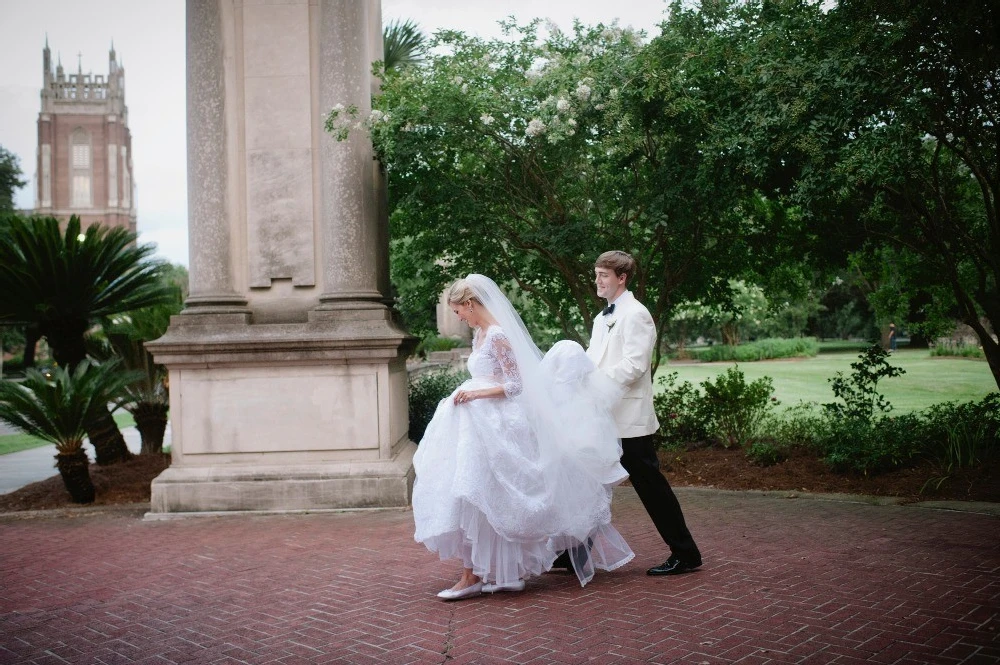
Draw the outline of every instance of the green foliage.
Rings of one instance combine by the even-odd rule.
[[[949,472],[955,468],[968,468],[988,461],[994,457],[1000,449],[1000,393],[992,393],[979,402],[954,403],[948,402],[933,406],[923,412],[930,446],[928,454],[935,459]]]
[[[469,346],[463,340],[435,335],[430,335],[422,339],[415,350],[414,355],[425,357],[431,352],[446,351],[465,346]]]
[[[677,372],[659,378],[660,389],[654,396],[654,409],[661,426],[654,439],[659,445],[669,448],[678,448],[705,441],[719,442],[726,447],[746,447],[761,437],[763,424],[777,402],[771,397],[772,387],[770,378],[764,377],[748,384],[738,367],[732,367],[713,381],[709,379],[702,382],[700,391],[689,382],[678,382]]]
[[[894,417],[884,417],[873,421],[860,418],[844,418],[828,415],[827,425],[818,438],[818,447],[826,462],[835,470],[841,472],[854,472],[866,475],[884,472],[900,467],[917,457],[926,446],[926,432],[919,414],[908,414]]]
[[[881,379],[899,376],[906,373],[902,368],[890,365],[887,360],[888,352],[878,344],[872,344],[858,355],[859,360],[851,364],[852,372],[848,378],[839,372],[829,380],[835,396],[843,401],[824,404],[824,407],[832,417],[856,420],[870,424],[877,413],[888,413],[892,408],[890,403],[878,390],[878,384]]]
[[[384,52],[383,65],[386,70],[397,69],[404,66],[417,64],[422,60],[425,43],[425,39],[418,26],[412,21],[408,19],[404,21],[396,20],[383,27],[383,48]]]
[[[747,450],[747,457],[755,464],[759,466],[773,466],[786,460],[788,456],[787,450],[773,441],[756,441],[751,444]]]
[[[759,439],[762,433],[762,426],[769,412],[777,403],[772,399],[773,385],[769,376],[759,379],[748,384],[739,368],[734,366],[718,377],[714,382],[707,380],[701,384],[704,392],[704,408],[710,415],[714,433],[725,447],[735,446],[742,448]]]
[[[706,362],[748,362],[781,358],[806,357],[812,357],[817,355],[819,351],[819,344],[814,337],[788,339],[765,339],[736,346],[720,345],[696,349],[686,349],[685,352],[689,357]]]
[[[1000,87],[991,84],[1000,68],[1000,49],[994,36],[1000,28],[1000,9],[993,1],[973,0],[945,9],[941,3],[860,0],[827,7],[820,3],[722,2],[690,12],[724,14],[718,36],[732,50],[731,85],[747,101],[732,126],[733,155],[769,195],[801,211],[813,256],[841,266],[850,255],[877,312],[929,337],[954,315],[975,329],[1000,387],[1000,347],[979,322],[985,316],[995,331],[1000,325],[1000,229],[995,202],[1000,180],[995,156],[1000,150],[995,118],[1000,117]]]
[[[663,448],[683,448],[691,444],[706,441],[711,438],[711,419],[704,407],[701,393],[689,381],[678,382],[678,373],[672,372],[658,379],[659,390],[654,396],[654,408],[660,427],[653,440]]]
[[[450,395],[467,377],[467,373],[446,369],[428,370],[409,381],[409,440],[419,443],[440,401]]]
[[[0,145],[0,213],[14,210],[14,195],[18,189],[26,185],[27,181],[22,178],[23,174],[17,156]]]
[[[814,403],[802,402],[779,413],[771,412],[765,421],[764,428],[767,433],[767,440],[772,441],[780,448],[787,449],[796,448],[815,449],[818,438],[825,428],[826,420],[822,411],[817,409]]]
[[[45,373],[35,369],[29,369],[23,382],[0,381],[0,419],[30,435],[55,443],[60,454],[68,455],[79,451],[86,433],[86,426],[105,409],[107,404],[119,400],[125,387],[133,377],[127,372],[123,372],[116,362],[96,365],[84,360],[71,370],[59,367]]]
[[[345,106],[333,109],[327,120],[328,130],[341,140],[359,125],[369,131],[378,155],[388,169],[391,197],[392,275],[407,322],[419,330],[446,282],[475,270],[512,283],[536,304],[537,328],[580,341],[600,305],[592,286],[593,260],[612,246],[633,253],[643,270],[629,286],[650,309],[662,335],[674,303],[696,297],[704,303],[722,302],[728,297],[728,281],[768,262],[771,232],[788,214],[756,196],[743,203],[743,179],[719,176],[724,158],[706,145],[716,125],[718,95],[729,96],[716,68],[726,57],[720,51],[703,60],[690,60],[681,54],[700,50],[690,35],[678,32],[671,48],[649,52],[640,34],[613,26],[575,27],[572,33],[553,32],[539,40],[535,23],[520,27],[509,25],[506,39],[486,41],[446,30],[431,39],[424,64],[386,72],[369,118]],[[690,85],[672,85],[689,74],[700,77]]]
[[[82,234],[80,219],[74,215],[66,224],[64,233],[56,218],[12,218],[0,245],[0,323],[36,324],[61,365],[74,365],[86,358],[85,332],[102,318],[133,310],[173,302],[176,291],[162,282],[164,264],[149,259],[154,249],[151,245],[135,245],[135,235],[122,228],[110,228],[97,224],[90,226]]]
[[[944,341],[940,341],[931,348],[931,355],[937,357],[945,357],[984,358],[985,356],[982,349],[978,346],[961,342],[954,342],[948,340]]]

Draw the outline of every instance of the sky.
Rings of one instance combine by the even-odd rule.
[[[125,71],[126,102],[132,138],[139,239],[143,243],[156,243],[158,255],[174,263],[188,265],[185,82],[185,3],[181,0],[0,0],[0,145],[17,155],[29,184],[15,194],[15,206],[27,210],[34,206],[37,127],[42,79],[42,51],[47,37],[54,61],[59,57],[67,73],[77,72],[108,75],[108,52],[112,44]],[[383,23],[398,19],[412,19],[427,35],[441,29],[455,29],[486,38],[502,36],[497,21],[513,15],[520,24],[534,18],[549,19],[567,31],[575,18],[587,24],[614,21],[655,34],[666,9],[665,0],[631,0],[615,3],[604,0],[382,0]]]

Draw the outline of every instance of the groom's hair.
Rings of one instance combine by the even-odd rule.
[[[632,279],[636,273],[637,265],[632,256],[624,251],[614,250],[602,253],[597,259],[595,263],[595,268],[603,268],[613,270],[617,276],[626,275],[627,281]]]

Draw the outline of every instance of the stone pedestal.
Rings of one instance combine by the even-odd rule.
[[[152,485],[151,517],[196,513],[308,511],[409,505],[414,445],[408,439],[406,354],[414,340],[396,325],[386,304],[388,247],[384,179],[363,131],[340,144],[323,132],[323,114],[335,104],[356,105],[364,115],[370,110],[371,63],[382,55],[379,0],[187,0],[190,297],[164,337],[148,346],[170,373],[172,464]]]

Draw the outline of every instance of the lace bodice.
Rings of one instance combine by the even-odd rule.
[[[522,390],[521,375],[510,344],[502,329],[498,326],[490,326],[485,332],[476,328],[473,339],[473,350],[468,360],[468,369],[472,377],[489,379],[502,386],[507,397],[518,396]]]

